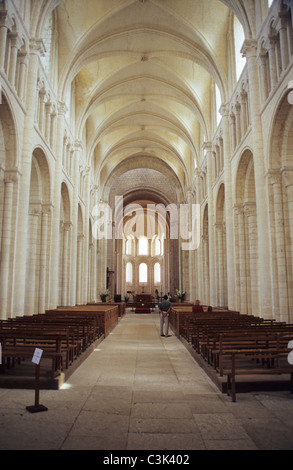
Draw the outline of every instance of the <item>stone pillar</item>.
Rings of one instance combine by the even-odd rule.
[[[18,33],[12,32],[9,33],[10,46],[11,48],[10,53],[10,57],[8,73],[8,79],[13,87],[15,85],[16,71],[19,42]]]
[[[58,105],[56,145],[56,160],[54,172],[53,196],[52,201],[53,207],[52,211],[51,234],[51,252],[50,275],[50,287],[49,300],[50,304],[49,308],[54,308],[58,305],[59,269],[60,237],[60,230],[57,228],[60,227],[60,215],[61,193],[62,171],[62,154],[63,146],[64,122],[66,110],[66,106],[63,102],[59,102]]]
[[[83,283],[82,292],[83,297],[82,299],[83,303],[87,303],[89,299],[89,292],[88,283],[89,279],[88,275],[89,273],[88,269],[89,257],[89,221],[90,189],[90,178],[89,167],[86,170],[85,176],[84,199],[85,203],[84,218],[84,231],[85,241],[83,247],[84,253],[83,251],[82,282]]]
[[[253,203],[245,203],[244,207],[244,211],[247,223],[247,236],[248,240],[246,244],[246,248],[248,252],[249,262],[249,266],[247,266],[247,271],[249,271],[249,283],[247,283],[247,291],[248,313],[254,314],[254,312],[259,312],[259,290],[258,267],[258,243],[257,224],[256,209],[254,201]]]
[[[241,125],[240,108],[240,104],[236,102],[235,107],[236,127],[236,144],[237,146],[240,144],[241,140]]]
[[[235,282],[234,246],[235,244],[234,238],[233,215],[233,198],[231,189],[232,185],[231,157],[231,153],[229,129],[229,109],[227,105],[221,107],[223,134],[224,173],[225,189],[225,216],[226,238],[227,270],[227,302],[230,309],[236,309]]]
[[[208,207],[208,227],[209,261],[209,305],[216,305],[216,295],[215,272],[216,267],[215,264],[215,245],[214,222],[215,219],[214,214],[214,207],[213,184],[213,162],[212,145],[209,143],[205,143],[205,148],[207,151],[206,159],[207,157],[207,185]]]
[[[253,312],[262,316],[271,318],[272,314],[271,269],[271,257],[267,255],[270,253],[269,234],[268,209],[267,194],[266,188],[264,148],[262,130],[262,125],[260,115],[260,101],[257,62],[256,58],[257,52],[256,40],[245,40],[243,51],[247,59],[247,64],[250,94],[249,95],[251,115],[251,124],[253,144],[253,157],[254,163],[255,185],[258,228],[258,254],[260,301],[260,312]]]
[[[275,49],[276,39],[273,37],[269,37],[267,46],[269,58],[269,67],[270,75],[271,89],[272,89],[276,86],[277,82],[277,71],[276,56]]]
[[[28,217],[30,193],[31,168],[32,160],[33,145],[35,141],[35,131],[34,127],[36,104],[38,102],[37,95],[37,84],[40,47],[40,41],[31,38],[30,44],[28,72],[26,94],[26,114],[24,122],[21,162],[21,175],[19,183],[17,221],[17,236],[15,252],[15,259],[17,259],[17,268],[14,273],[14,290],[13,294],[14,304],[14,310],[19,316],[24,312],[24,304],[26,284],[26,271],[27,255],[28,233]]]
[[[287,33],[288,17],[288,13],[280,11],[279,12],[279,25],[280,45],[281,59],[282,67],[283,72],[287,68],[289,61],[289,55],[288,44]]]
[[[278,306],[277,319],[281,321],[287,321],[288,317],[287,280],[286,251],[284,239],[285,230],[284,226],[282,194],[281,181],[281,177],[280,173],[271,174],[270,175],[270,182],[273,188],[274,217],[275,225],[274,229],[276,248],[277,278],[275,281],[277,282],[278,302]]]
[[[21,52],[18,54],[19,58],[19,69],[18,84],[17,88],[18,88],[17,92],[20,99],[22,102],[24,99],[24,95],[26,87],[27,64],[28,58],[28,54],[25,52]]]
[[[46,308],[46,303],[47,281],[47,270],[48,266],[47,262],[48,248],[48,229],[51,206],[43,206],[42,210],[41,231],[41,238],[40,261],[40,265],[39,288],[39,308],[38,306],[39,313],[44,313]]]
[[[71,278],[70,297],[70,301],[71,305],[75,305],[77,301],[77,254],[78,240],[77,242],[78,234],[78,208],[79,186],[80,180],[79,173],[79,169],[82,150],[82,144],[80,141],[76,141],[74,145],[73,162],[73,173],[72,177],[73,181],[72,213],[72,225],[71,248]]]
[[[70,234],[71,224],[70,222],[64,223],[62,228],[63,230],[63,246],[62,255],[63,253],[62,262],[62,268],[61,301],[63,306],[68,305],[69,296],[70,276],[69,261],[70,241]]]
[[[287,216],[288,236],[287,234],[286,245],[287,259],[288,287],[288,317],[286,321],[289,323],[293,323],[293,172],[292,168],[283,167],[281,171],[282,171],[282,175],[283,187],[285,191],[288,207]]]
[[[44,134],[45,126],[45,99],[46,93],[44,89],[41,89],[39,92],[39,119],[38,121],[39,127],[41,134]]]
[[[247,302],[247,282],[248,268],[246,264],[246,249],[245,232],[244,215],[244,211],[243,206],[238,205],[235,208],[237,218],[238,234],[238,246],[239,268],[239,299],[240,313],[244,314],[248,313]]]
[[[0,272],[0,319],[6,319],[8,310],[9,287],[12,274],[10,267],[10,256],[12,237],[12,219],[13,201],[14,183],[14,179],[12,175],[5,175],[4,182],[4,193],[3,216],[1,247]]]
[[[215,223],[216,245],[216,257],[217,279],[216,283],[217,287],[217,292],[216,301],[218,306],[224,306],[224,279],[225,279],[224,275],[224,271],[223,240],[223,227],[222,223]]]
[[[84,234],[79,234],[77,240],[77,283],[76,281],[77,286],[76,301],[77,305],[81,305],[83,302],[82,297],[83,299],[82,290],[82,276],[83,256]]]
[[[28,269],[26,279],[26,300],[25,304],[26,314],[36,314],[37,304],[36,299],[37,295],[36,284],[36,276],[37,260],[38,256],[37,252],[38,244],[38,230],[40,213],[40,209],[38,206],[32,205],[29,210],[30,230],[29,244],[28,251],[29,256],[28,259]]]
[[[7,11],[1,11],[0,14],[0,70],[4,70],[6,48],[7,38],[8,26]]]
[[[266,103],[265,102],[269,94],[268,73],[267,66],[268,68],[267,59],[267,51],[262,50],[259,54],[259,60],[260,80],[260,89],[262,97],[262,103]]]

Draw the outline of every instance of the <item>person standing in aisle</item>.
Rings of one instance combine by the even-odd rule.
[[[168,336],[169,324],[169,314],[172,306],[170,301],[168,300],[168,296],[164,295],[163,301],[161,302],[159,306],[160,318],[160,332],[161,336]],[[164,334],[164,326],[165,328],[165,335]]]

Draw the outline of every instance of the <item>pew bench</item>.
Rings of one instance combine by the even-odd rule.
[[[232,397],[232,402],[236,402],[236,376],[265,375],[271,375],[290,374],[290,390],[293,394],[293,365],[288,364],[287,357],[290,350],[270,349],[243,350],[231,350],[227,358],[230,362],[229,367],[223,369],[223,373],[227,376],[227,394]]]
[[[16,346],[12,347],[6,346],[2,347],[2,363],[0,366],[1,373],[5,373],[5,369],[11,367],[11,361],[13,364],[15,360],[22,361],[20,360],[32,359],[34,354],[35,348],[28,345],[24,345],[20,346]],[[56,376],[60,375],[63,369],[63,352],[60,352],[52,350],[43,350],[42,358],[46,358],[51,360],[51,379],[53,380]]]

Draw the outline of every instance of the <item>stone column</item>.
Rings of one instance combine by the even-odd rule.
[[[269,37],[268,40],[267,46],[269,58],[269,67],[270,75],[271,89],[272,89],[276,86],[277,82],[277,71],[276,56],[275,49],[276,39],[273,37]]]
[[[238,233],[238,246],[239,268],[239,297],[240,313],[244,314],[248,313],[247,308],[247,281],[248,269],[246,263],[246,247],[245,232],[244,215],[244,211],[243,206],[239,205],[235,206],[235,210],[237,219]]]
[[[10,45],[11,49],[10,54],[9,68],[7,72],[8,72],[8,79],[13,87],[14,85],[15,87],[16,70],[17,62],[17,57],[19,44],[19,40],[18,33],[10,32],[9,35]]]
[[[17,89],[18,87],[18,95],[21,101],[25,100],[24,99],[24,95],[26,87],[27,64],[28,60],[28,54],[25,52],[20,52],[18,56],[19,56],[19,69],[18,84]]]
[[[41,238],[40,261],[40,265],[39,288],[39,313],[44,313],[46,308],[46,303],[47,281],[47,270],[48,266],[47,262],[48,248],[48,227],[50,214],[51,210],[51,206],[43,206],[42,210],[41,231]]]
[[[287,31],[288,19],[289,17],[287,11],[283,11],[285,12],[279,11],[279,26],[280,44],[281,60],[282,64],[282,68],[283,72],[287,67],[289,62],[289,52],[288,48]]]
[[[237,146],[240,144],[241,140],[241,124],[240,109],[240,105],[241,104],[237,103],[235,105],[236,127],[236,144]]]
[[[231,154],[229,127],[229,109],[227,105],[223,105],[221,108],[223,131],[223,142],[224,164],[225,197],[225,216],[226,238],[227,269],[227,302],[230,309],[236,309],[235,282],[234,245],[233,211],[233,198],[231,189],[232,187]]]
[[[224,268],[223,245],[223,227],[222,223],[215,223],[216,243],[216,250],[217,282],[217,295],[216,300],[218,306],[224,306]]]
[[[205,143],[205,148],[207,151],[206,159],[207,157],[207,185],[208,207],[208,233],[209,255],[209,305],[216,305],[216,295],[215,272],[215,245],[214,222],[215,219],[214,214],[214,207],[213,184],[213,162],[212,145],[209,143]]]
[[[287,321],[288,317],[287,281],[286,250],[284,239],[285,229],[284,225],[281,180],[281,176],[279,172],[274,174],[270,173],[270,182],[273,188],[274,216],[275,225],[274,229],[276,249],[277,277],[276,282],[277,282],[278,302],[278,306],[277,319],[281,321]]]
[[[38,303],[36,302],[37,298],[36,280],[36,272],[38,256],[37,252],[38,244],[38,231],[40,212],[40,207],[33,205],[29,209],[30,231],[29,244],[28,251],[29,255],[28,260],[28,270],[26,280],[26,299],[25,306],[26,310],[25,313],[29,315],[39,313],[36,311]]]
[[[61,189],[62,175],[62,154],[63,146],[64,124],[66,109],[65,103],[59,101],[58,106],[56,144],[56,159],[54,173],[53,195],[52,200],[53,207],[52,211],[51,234],[51,245],[50,280],[50,287],[49,300],[50,304],[49,308],[54,308],[58,305],[59,277],[59,264],[60,242],[60,220]]]
[[[191,301],[195,299],[196,291],[195,256],[195,249],[190,248],[187,253],[187,261],[188,267],[186,275],[184,281],[184,285],[186,286],[187,294],[187,299]],[[188,206],[188,219],[189,226],[187,231],[192,232],[192,237],[195,237],[196,235],[195,231],[193,230],[192,221],[193,212],[192,208],[195,201],[194,194],[191,188],[189,188],[186,193],[186,202]],[[167,243],[165,243],[165,272],[168,272],[167,252],[166,247],[167,249]],[[166,285],[169,289],[170,284],[166,275]],[[199,219],[197,222],[200,223]]]
[[[262,97],[262,103],[266,103],[265,102],[269,94],[268,76],[268,72],[267,67],[268,67],[267,60],[267,51],[263,50],[259,52],[259,60],[260,80],[260,89]]]
[[[282,177],[283,187],[285,191],[288,207],[287,216],[288,224],[287,222],[288,230],[288,234],[286,240],[287,263],[288,283],[288,318],[286,321],[289,323],[293,323],[293,171],[292,167],[289,168],[285,166],[281,169]]]
[[[10,264],[10,257],[12,238],[12,222],[13,200],[14,185],[15,181],[15,176],[6,173],[4,180],[4,193],[3,216],[1,247],[0,270],[0,319],[6,319],[8,311],[9,287],[11,284],[11,280],[12,274]]]
[[[77,286],[76,301],[77,305],[79,305],[83,303],[82,297],[82,276],[83,256],[84,234],[79,234],[77,240]]]
[[[39,129],[42,135],[44,134],[45,126],[45,99],[46,93],[44,89],[41,89],[39,92],[39,120],[38,118]]]
[[[24,304],[26,284],[26,272],[28,233],[28,217],[30,193],[31,168],[32,160],[33,145],[35,141],[35,131],[34,127],[36,104],[38,102],[37,95],[37,84],[40,47],[40,41],[32,39],[30,42],[29,61],[26,94],[26,114],[24,123],[21,162],[21,176],[19,184],[18,208],[17,231],[17,236],[15,254],[17,261],[17,267],[14,274],[14,291],[13,295],[14,301],[14,311],[19,315],[24,312]]]
[[[253,312],[262,316],[271,318],[272,314],[271,267],[271,257],[267,255],[270,253],[269,234],[268,209],[267,192],[266,188],[264,148],[263,142],[262,125],[260,115],[260,101],[257,62],[256,58],[257,52],[257,45],[255,40],[246,40],[244,44],[243,50],[247,60],[247,64],[250,94],[249,95],[251,115],[251,124],[253,144],[253,157],[254,163],[255,185],[258,228],[258,247],[260,303],[260,312]]]
[[[5,62],[5,58],[7,39],[7,34],[9,26],[8,25],[7,11],[1,11],[0,14],[0,70],[4,69]]]
[[[70,242],[69,244],[70,236],[70,230],[72,224],[69,222],[63,224],[63,247],[62,254],[63,252],[62,263],[62,282],[61,301],[63,306],[68,305],[69,295],[70,277],[69,260]]]
[[[71,248],[71,278],[70,297],[70,301],[71,305],[75,305],[77,301],[77,254],[78,240],[77,242],[78,234],[78,209],[79,187],[80,180],[79,173],[79,169],[82,150],[82,144],[80,141],[76,141],[74,145],[73,162],[73,173],[72,177],[73,181],[72,213],[72,225]]]
[[[252,203],[245,203],[244,208],[244,212],[246,217],[247,225],[247,236],[248,240],[246,244],[249,258],[249,278],[250,284],[247,283],[247,287],[248,293],[247,297],[248,307],[248,313],[254,314],[259,311],[259,290],[258,267],[258,241],[257,226],[256,207],[254,202]],[[247,268],[248,271],[248,265]]]
[[[85,242],[83,246],[83,261],[82,272],[83,270],[82,281],[83,285],[82,292],[83,297],[82,299],[83,303],[87,303],[89,299],[89,290],[88,285],[89,277],[88,279],[89,270],[88,272],[89,254],[89,208],[90,202],[89,198],[90,194],[90,172],[89,174],[90,169],[86,167],[85,180],[85,184],[84,199],[85,203],[84,218],[84,230]]]

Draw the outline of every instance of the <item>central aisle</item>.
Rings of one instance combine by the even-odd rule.
[[[159,313],[145,314],[135,314],[129,311],[110,334],[77,370],[60,390],[41,390],[39,402],[49,408],[46,412],[32,414],[26,411],[26,405],[33,405],[33,390],[16,390],[0,389],[0,449],[27,450],[89,450],[120,451],[157,450],[195,450],[272,449],[281,450],[293,448],[293,400],[290,392],[237,394],[237,403],[232,403],[230,398],[220,392],[198,365],[177,337],[173,335],[167,338],[159,336]]]
[[[142,314],[127,313],[109,336],[100,344],[98,348],[69,380],[67,387],[84,387],[91,390],[77,419],[62,448],[67,449],[83,448],[88,449],[133,449],[137,450],[152,449],[187,450],[229,447],[234,448],[255,449],[255,446],[242,427],[238,425],[234,417],[226,406],[227,398],[222,395],[172,332],[170,337],[161,337],[159,333],[159,317],[158,313]]]

